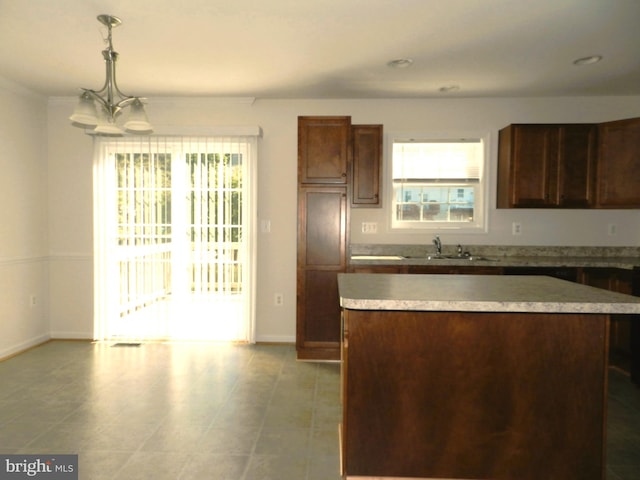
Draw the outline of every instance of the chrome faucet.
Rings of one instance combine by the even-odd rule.
[[[434,245],[435,243],[436,252],[436,256],[441,256],[442,252],[442,246],[441,241],[438,235],[436,235],[433,241]]]

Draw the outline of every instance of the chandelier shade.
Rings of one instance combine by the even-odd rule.
[[[153,132],[153,129],[148,120],[146,112],[142,103],[139,99],[137,99],[131,104],[127,122],[124,123],[124,127],[127,132],[141,134],[149,134]]]
[[[108,113],[103,109],[98,118],[98,122],[93,131],[96,134],[104,136],[122,136],[124,133],[120,127],[115,124],[115,120],[110,117]]]
[[[114,51],[112,43],[112,28],[121,24],[121,20],[117,17],[109,15],[98,15],[97,20],[108,28],[107,42],[109,46],[102,52],[106,67],[106,78],[103,87],[99,90],[84,89],[80,96],[79,101],[73,113],[69,118],[73,126],[93,130],[94,134],[110,136],[122,136],[125,132],[136,134],[153,134],[153,128],[148,120],[141,97],[128,96],[122,93],[117,86],[115,69],[118,53]],[[116,122],[121,115],[124,107],[130,107],[127,120],[121,128]]]
[[[98,122],[98,118],[96,106],[91,96],[86,93],[84,93],[81,97],[70,119],[73,125],[82,128],[92,128],[96,126]]]

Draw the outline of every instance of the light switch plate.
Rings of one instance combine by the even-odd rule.
[[[375,222],[362,222],[362,233],[369,234],[373,234],[377,233],[377,223]]]
[[[512,225],[512,235],[521,235],[522,233],[522,227],[521,223],[517,222],[513,222]]]

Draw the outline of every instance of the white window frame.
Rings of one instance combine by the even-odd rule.
[[[387,139],[387,154],[388,161],[386,171],[387,201],[389,208],[388,215],[391,231],[399,233],[416,233],[450,231],[458,233],[486,233],[488,220],[488,197],[489,185],[488,166],[490,146],[490,132],[475,132],[422,133],[404,134],[388,134]],[[480,167],[479,182],[474,184],[467,184],[463,182],[446,184],[433,182],[433,186],[458,185],[473,185],[475,190],[474,199],[474,220],[470,222],[457,222],[449,221],[445,222],[431,221],[406,221],[398,220],[396,215],[397,207],[397,202],[393,176],[393,157],[394,143],[411,140],[419,142],[428,142],[461,141],[470,139],[482,141],[483,156]]]

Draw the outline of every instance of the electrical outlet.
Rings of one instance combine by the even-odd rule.
[[[283,306],[284,302],[283,294],[281,293],[276,293],[274,296],[274,305],[277,306]]]
[[[377,233],[377,223],[375,222],[362,222],[362,233],[369,234],[373,234]]]
[[[607,231],[608,235],[611,236],[615,236],[617,233],[617,225],[615,224],[608,224]]]
[[[521,223],[517,222],[513,222],[512,225],[512,235],[521,235],[522,233],[522,227]]]

